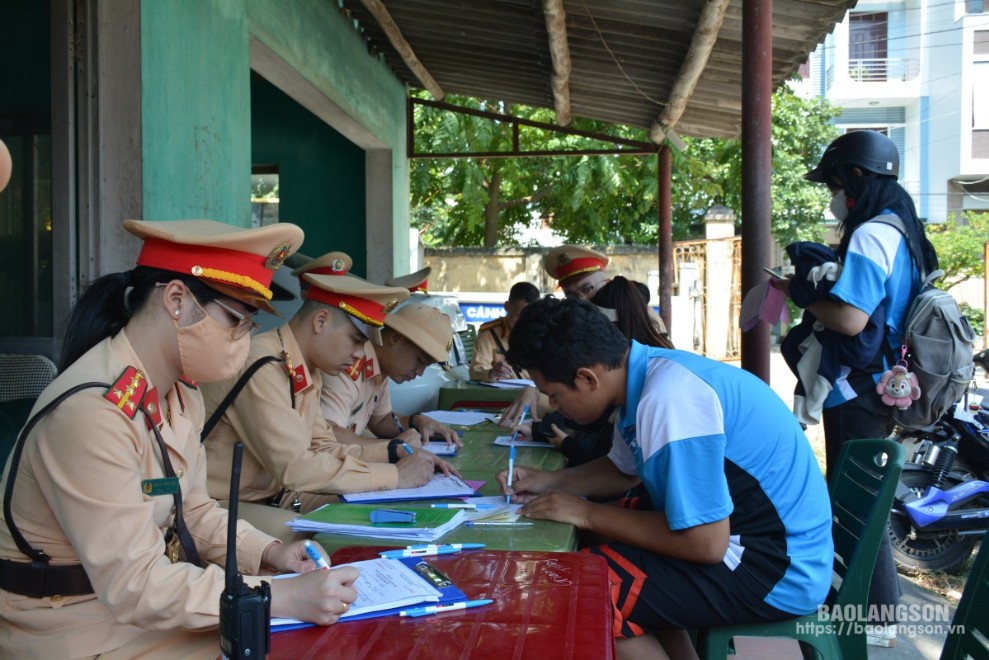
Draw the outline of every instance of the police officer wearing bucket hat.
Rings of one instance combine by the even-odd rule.
[[[136,269],[102,277],[91,284],[72,311],[64,345],[61,372],[40,397],[11,457],[3,480],[4,512],[0,535],[0,657],[82,657],[114,652],[122,657],[216,654],[220,594],[224,588],[222,566],[226,548],[227,516],[207,493],[204,457],[198,433],[205,417],[202,397],[194,381],[220,380],[239,368],[248,352],[254,312],[270,307],[272,273],[301,243],[304,233],[291,223],[246,230],[207,220],[152,222],[129,220],[123,226],[143,241]],[[307,573],[299,578],[277,580],[272,586],[271,614],[331,624],[356,597],[354,568],[315,572],[301,544],[283,544],[240,520],[237,533],[239,570],[249,576],[270,570]]]
[[[205,442],[209,470],[208,489],[219,500],[229,492],[229,471],[220,468],[230,462],[234,444],[239,438],[245,445],[240,491],[242,516],[260,528],[284,538],[293,538],[284,523],[292,517],[297,492],[325,495],[420,486],[428,482],[436,468],[447,474],[453,468],[430,452],[417,452],[410,456],[387,441],[359,444],[342,444],[324,418],[319,404],[324,374],[334,375],[347,369],[363,356],[366,340],[381,344],[380,330],[388,313],[410,294],[406,289],[378,286],[354,277],[305,273],[305,302],[287,324],[254,337],[246,364],[239,375],[203,388],[208,411],[220,415],[214,429],[207,428]],[[260,366],[245,380],[241,381],[256,362]]]

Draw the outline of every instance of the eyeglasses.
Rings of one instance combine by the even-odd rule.
[[[580,298],[588,299],[598,289],[600,285],[596,283],[586,283],[564,293],[564,297],[569,299]]]
[[[231,339],[236,340],[241,338],[246,334],[255,335],[261,328],[260,324],[253,321],[253,314],[249,317],[235,310],[217,299],[210,300],[231,315],[235,319],[237,323],[231,330]],[[190,291],[190,295],[196,305],[205,314],[209,314]],[[166,287],[167,283],[157,282],[154,287]]]
[[[217,299],[213,299],[211,302],[220,307],[236,319],[237,323],[231,330],[231,339],[238,340],[247,334],[254,335],[260,330],[261,326],[251,318],[235,310],[226,304]]]

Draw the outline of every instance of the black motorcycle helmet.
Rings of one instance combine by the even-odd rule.
[[[831,173],[837,168],[849,169],[853,166],[878,175],[898,177],[899,165],[899,154],[893,142],[883,134],[869,130],[860,130],[847,133],[833,140],[824,152],[818,165],[803,177],[809,181],[819,183],[826,183]]]

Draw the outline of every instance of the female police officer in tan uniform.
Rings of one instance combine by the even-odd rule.
[[[0,530],[0,657],[53,657],[218,656],[217,626],[228,515],[206,494],[204,453],[198,436],[204,421],[202,395],[186,379],[217,380],[236,372],[246,358],[255,309],[269,309],[271,273],[302,243],[302,230],[286,223],[246,231],[208,220],[169,222],[125,221],[125,228],[145,240],[135,270],[104,276],[92,284],[73,310],[63,352],[62,374],[40,395],[34,414],[79,383],[104,383],[72,393],[37,422],[10,457],[2,483],[6,495]],[[238,569],[253,576],[264,570],[307,573],[299,578],[273,581],[271,613],[325,624],[334,622],[356,597],[354,568],[314,571],[301,544],[282,544],[241,521],[238,526]]]

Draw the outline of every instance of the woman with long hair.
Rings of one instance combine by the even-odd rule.
[[[0,657],[82,657],[109,654],[113,657],[217,655],[219,604],[223,587],[228,515],[206,492],[205,456],[199,438],[204,421],[203,399],[193,381],[221,380],[237,372],[246,358],[257,309],[270,310],[272,272],[301,244],[303,232],[290,223],[246,230],[207,220],[148,222],[127,220],[123,227],[144,241],[135,269],[93,281],[72,312],[63,349],[62,372],[40,397],[10,457],[3,479],[4,506],[0,537]],[[250,576],[273,572],[305,573],[297,578],[270,581],[271,613],[325,624],[334,622],[355,598],[356,569],[316,570],[302,543],[284,544],[240,521],[236,532],[238,571]],[[246,577],[247,584],[260,585],[259,577]]]

